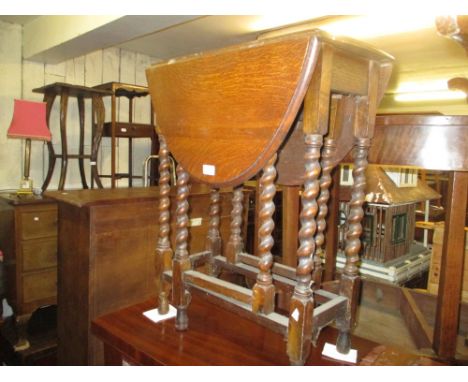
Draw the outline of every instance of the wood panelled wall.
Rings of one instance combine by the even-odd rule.
[[[23,157],[23,141],[7,138],[6,134],[13,111],[13,98],[42,101],[42,95],[33,93],[31,89],[55,82],[65,82],[79,85],[92,86],[111,81],[117,81],[141,85],[146,85],[145,69],[156,60],[148,56],[116,48],[100,50],[54,65],[22,60],[21,50],[22,42],[22,30],[21,26],[0,21],[0,143],[2,148],[0,152],[0,189],[17,189],[22,172]],[[35,189],[41,186],[45,176],[48,161],[46,144],[40,142],[32,142],[31,173]],[[79,126],[77,104],[76,99],[70,97],[67,122],[69,152],[78,152]],[[150,140],[140,139],[133,142],[134,153],[133,168],[134,174],[141,174],[143,161],[150,152]],[[110,138],[103,138],[98,160],[99,172],[103,174],[110,174]],[[59,99],[56,99],[51,116],[50,127],[56,152],[61,153],[59,129]],[[150,107],[149,98],[136,100],[134,111],[134,122],[150,123]],[[117,172],[126,172],[128,164],[128,139],[119,139],[117,145]],[[80,188],[78,161],[73,159],[69,163],[65,189]],[[86,101],[85,153],[89,153],[91,140],[91,108],[90,101]],[[128,121],[128,101],[123,99],[117,103],[119,121]],[[60,161],[58,160],[49,189],[57,189]],[[110,96],[105,100],[106,112],[106,121],[110,121]],[[118,186],[126,186],[129,182],[125,179],[119,181]],[[88,181],[89,179],[89,162],[85,161]],[[109,186],[110,180],[102,178],[103,184]],[[134,186],[141,185],[141,180],[134,180]]]
[[[21,98],[21,60],[22,38],[22,28],[18,25],[6,23],[0,21],[0,189],[18,188],[21,173],[22,155],[21,147],[22,148],[21,140],[7,138],[6,133],[10,123],[13,111],[14,98]]]

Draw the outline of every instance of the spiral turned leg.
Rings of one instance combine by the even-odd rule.
[[[312,320],[314,305],[313,292],[311,286],[313,282],[311,273],[314,266],[313,258],[315,250],[315,244],[314,237],[317,227],[315,219],[318,209],[316,198],[318,196],[320,187],[318,179],[320,172],[320,151],[323,140],[322,136],[317,134],[308,134],[305,138],[306,145],[305,158],[305,167],[304,188],[301,199],[302,205],[300,216],[301,227],[299,233],[300,246],[297,253],[298,257],[298,264],[296,272],[297,280],[290,304],[290,309],[287,350],[291,365],[303,365],[309,355],[312,330]]]
[[[256,313],[260,313],[268,314],[274,312],[274,306],[275,288],[273,284],[271,270],[273,263],[273,257],[271,252],[274,242],[272,235],[274,227],[274,221],[272,217],[275,210],[275,206],[273,200],[276,192],[276,188],[274,182],[277,174],[275,164],[278,154],[274,154],[265,167],[262,175],[260,179],[259,228],[258,236],[259,244],[258,248],[259,258],[259,272],[253,289],[252,304],[252,311]]]
[[[158,285],[157,289],[159,292],[159,314],[166,314],[168,309],[167,298],[167,293],[164,289],[162,277],[163,272],[170,269],[173,253],[170,244],[169,233],[170,235],[170,200],[169,196],[170,190],[170,174],[169,170],[170,166],[169,157],[169,153],[165,139],[162,135],[159,135],[160,150],[159,151],[159,171],[160,175],[159,182],[159,191],[160,195],[159,202],[159,229],[158,240],[156,250],[156,272]]]
[[[189,205],[188,201],[189,189],[188,185],[189,177],[188,173],[179,164],[177,167],[177,189],[176,228],[176,249],[173,261],[172,298],[174,306],[177,308],[176,327],[177,330],[186,330],[188,326],[188,320],[186,311],[190,300],[190,293],[185,289],[183,277],[184,272],[191,267],[187,249],[188,231],[187,227],[189,222],[188,215]]]
[[[357,298],[360,286],[360,279],[357,264],[359,260],[359,253],[361,246],[360,238],[362,231],[362,227],[361,222],[364,215],[363,205],[365,198],[365,187],[366,183],[365,172],[368,164],[367,159],[368,150],[370,145],[370,139],[364,138],[357,138],[354,154],[354,165],[353,174],[354,182],[350,204],[350,208],[347,220],[348,226],[348,230],[346,233],[346,244],[345,249],[346,261],[340,283],[340,295],[344,296],[348,298],[346,309],[343,315],[337,319],[337,324],[339,331],[339,335],[337,341],[337,350],[345,354],[349,352],[351,346],[350,341],[350,332],[354,324],[355,315],[357,304]]]
[[[232,201],[231,222],[231,232],[229,240],[226,247],[226,258],[227,262],[233,264],[237,263],[238,254],[242,252],[243,248],[243,242],[241,234],[242,219],[243,203],[243,190],[242,186],[234,188]]]
[[[205,249],[210,252],[208,264],[209,269],[208,270],[211,275],[215,274],[214,273],[214,257],[221,254],[221,238],[219,230],[220,222],[220,195],[218,189],[212,189],[210,196],[210,209],[209,214],[210,218],[208,231],[205,244]]]
[[[332,139],[325,139],[322,155],[321,167],[322,173],[320,179],[320,194],[318,199],[317,232],[315,238],[315,242],[316,248],[314,258],[314,268],[312,277],[314,289],[318,289],[321,286],[323,269],[322,264],[323,246],[325,241],[326,219],[328,212],[328,203],[330,196],[329,190],[332,182],[331,173],[333,166],[333,159],[336,147],[335,141]]]

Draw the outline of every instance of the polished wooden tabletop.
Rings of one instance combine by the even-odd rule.
[[[131,188],[97,189],[67,190],[45,191],[44,196],[50,199],[74,205],[79,207],[88,206],[99,204],[106,204],[121,203],[126,200],[139,201],[158,200],[159,196],[159,187],[134,187]],[[190,196],[204,195],[210,192],[210,187],[200,184],[192,184],[190,187]],[[219,191],[222,193],[231,192],[233,189],[226,188]],[[175,186],[171,190],[171,196],[175,196],[176,192]]]
[[[185,332],[176,332],[173,318],[156,324],[145,317],[142,313],[155,307],[155,300],[150,300],[95,319],[92,323],[92,332],[106,344],[123,355],[123,359],[139,365],[251,365],[288,365],[289,361],[286,352],[286,340],[279,334],[271,331],[249,320],[226,310],[208,301],[196,292],[189,307],[189,329]],[[384,364],[386,358],[393,364],[435,364],[431,360],[407,354],[403,355],[399,352],[365,339],[352,337],[352,347],[358,350],[358,362],[368,365],[375,363]],[[346,364],[321,355],[325,342],[335,344],[337,332],[333,327],[326,327],[321,334],[317,346],[313,347],[306,365],[343,365]]]

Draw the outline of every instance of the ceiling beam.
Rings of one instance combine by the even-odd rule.
[[[23,59],[54,64],[100,49],[117,45],[159,30],[163,30],[199,17],[186,15],[132,16],[41,16],[26,24],[23,29]]]

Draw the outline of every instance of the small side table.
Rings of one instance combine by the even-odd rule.
[[[133,147],[132,140],[135,138],[147,138],[151,139],[151,155],[157,155],[159,150],[159,143],[154,125],[153,110],[149,96],[148,87],[118,82],[108,82],[94,87],[94,89],[110,91],[112,96],[111,101],[111,121],[104,123],[103,136],[111,138],[111,170],[110,174],[100,175],[101,178],[111,178],[111,188],[116,188],[116,180],[121,179],[128,178],[128,186],[133,187],[133,179],[142,177],[133,174]],[[117,138],[128,138],[128,169],[127,173],[116,173],[116,142]],[[151,105],[150,118],[150,123],[136,123],[133,121],[134,101],[137,98],[144,98],[148,96],[148,101]],[[128,99],[129,110],[128,111],[128,122],[118,121],[116,104],[119,97],[124,97]],[[151,180],[150,185],[156,185],[157,173],[157,165],[151,167]]]
[[[53,104],[57,95],[61,96],[60,105],[60,124],[61,144],[62,150],[61,154],[56,154],[52,142],[48,142],[49,160],[48,170],[46,178],[42,187],[43,191],[47,189],[53,174],[55,163],[57,158],[61,159],[61,170],[58,188],[60,190],[64,189],[69,159],[78,159],[81,181],[84,189],[88,189],[84,167],[84,159],[89,159],[91,167],[91,176],[99,188],[103,187],[98,175],[96,163],[98,151],[101,139],[105,116],[105,109],[102,97],[113,94],[108,91],[64,83],[54,83],[39,88],[33,89],[33,92],[44,94],[44,100],[47,104],[47,112],[46,116],[48,125]],[[67,135],[67,121],[68,101],[69,97],[76,97],[78,104],[80,129],[79,150],[79,154],[71,154],[68,152]],[[92,114],[93,128],[91,154],[84,154],[84,134],[85,116],[84,99],[89,98],[92,100]]]

